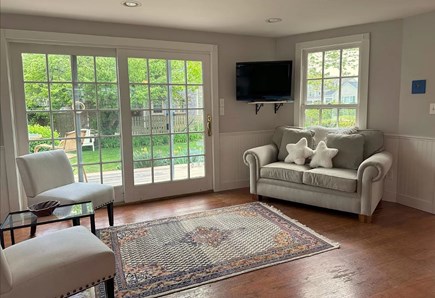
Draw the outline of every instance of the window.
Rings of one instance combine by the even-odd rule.
[[[295,124],[306,127],[317,125],[328,127],[345,127],[358,126],[362,129],[366,127],[368,65],[369,34],[362,34],[353,36],[301,43],[297,45],[296,77],[300,84],[296,84],[296,96],[298,105],[295,111]]]

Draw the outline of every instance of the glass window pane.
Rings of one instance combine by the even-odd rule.
[[[132,135],[147,135],[151,133],[151,131],[150,126],[151,128],[150,119],[150,112],[148,111],[134,111],[134,109],[131,113],[132,117]]]
[[[49,108],[48,85],[49,84],[37,83],[25,83],[24,86],[26,106],[26,110],[48,110]]]
[[[75,97],[85,105],[85,109],[96,109],[96,88],[95,84],[90,83],[86,84],[77,84],[77,86],[75,90]]]
[[[170,81],[168,82],[175,84],[185,84],[186,80],[185,75],[185,62],[181,60],[171,60],[169,61],[170,71]]]
[[[88,183],[101,183],[100,164],[95,164],[97,165],[83,165],[83,168],[85,171],[86,178],[88,179]],[[78,176],[77,169],[75,166],[74,175],[75,177],[76,175],[76,181],[78,181]]]
[[[203,132],[204,130],[204,114],[203,110],[197,109],[193,110],[189,110],[188,120],[189,124],[189,132]]]
[[[172,135],[173,139],[172,156],[176,157],[181,156],[187,156],[188,154],[188,135],[186,134],[176,134]]]
[[[190,157],[190,178],[196,178],[205,177],[205,160],[204,156],[193,156],[195,157]]]
[[[340,75],[340,50],[334,50],[332,51],[325,51],[324,72],[324,77],[339,77]]]
[[[169,85],[171,101],[170,99],[171,104],[171,108],[182,109],[186,107],[186,91],[185,86],[170,86]]]
[[[151,85],[150,88],[150,94],[152,109],[166,109],[169,107],[168,103],[168,101],[169,103],[167,86],[155,85]],[[159,111],[155,111],[153,112],[157,112]]]
[[[52,110],[71,110],[73,105],[73,101],[72,84],[65,84],[54,83],[50,84],[50,94],[51,104]]]
[[[321,122],[321,126],[330,127],[337,127],[337,109],[322,109],[322,113],[321,114],[322,118]]]
[[[119,135],[119,122],[120,124],[119,117],[119,112],[117,111],[100,111],[99,114],[99,130],[100,134],[105,135]]]
[[[157,160],[153,162],[153,168],[154,182],[161,182],[170,181],[171,179],[171,163],[170,159],[164,159],[160,160]]]
[[[77,81],[80,82],[94,82],[95,80],[94,58],[93,56],[92,56],[77,56]]]
[[[154,114],[152,113],[150,118],[151,122],[152,133],[155,134],[162,134],[169,133],[170,126],[169,123],[169,117],[168,115],[169,111],[167,110],[163,110],[162,113]]]
[[[130,84],[130,97],[131,109],[149,109],[149,102],[148,85]]]
[[[192,155],[196,155],[203,154],[205,153],[204,140],[204,134],[202,133],[193,133],[189,134],[189,154]]]
[[[106,137],[100,139],[102,146],[101,145],[102,162],[106,162],[121,161],[121,153],[120,138],[118,137]]]
[[[359,48],[352,48],[350,49],[343,49],[342,58],[342,76],[358,76],[359,70]]]
[[[147,59],[143,58],[128,58],[128,66],[129,82],[132,83],[148,83],[147,64]]]
[[[305,112],[305,126],[308,127],[318,125],[320,124],[320,109],[306,109]]]
[[[187,61],[187,83],[190,84],[202,84],[203,80],[202,76],[202,62],[200,61]]]
[[[339,79],[325,79],[324,82],[324,90],[323,97],[324,95],[323,102],[325,104],[338,104],[339,102]]]
[[[117,73],[116,62],[116,58],[112,57],[96,57],[96,72],[97,82],[117,82]]]
[[[48,57],[49,77],[49,81],[62,82],[70,82],[72,81],[71,70],[71,63],[70,56],[68,55],[53,55],[49,54]]]
[[[311,80],[307,81],[307,94],[306,92],[307,97],[306,104],[321,104],[321,96],[322,84],[322,80]]]
[[[83,149],[82,150],[82,163],[85,164],[93,164],[101,162],[100,161],[100,154],[99,150],[91,151],[93,150]],[[99,164],[98,165],[94,165],[90,166],[90,168],[87,172],[87,174],[97,172],[99,172]]]
[[[307,66],[307,77],[308,79],[321,78],[322,76],[323,55],[323,53],[321,52],[317,52],[313,53],[308,53]]]
[[[351,127],[356,126],[356,109],[340,109],[339,112],[339,122],[338,126],[341,127]]]
[[[58,132],[60,137],[65,137],[67,133],[75,131],[75,122],[74,115],[72,111],[66,111],[62,112],[54,113],[52,114],[53,118],[53,125],[54,129]]]
[[[153,153],[153,157],[154,159],[161,158],[165,158],[170,157],[170,139],[169,135],[160,135],[158,136],[153,136],[152,139]]]
[[[179,180],[188,179],[188,171],[189,159],[187,158],[175,158],[171,161],[174,163],[174,167],[173,180]]]
[[[29,139],[35,138],[33,139],[50,139],[51,137],[50,114],[47,112],[33,112],[31,113],[27,113],[27,118]],[[59,137],[58,132],[54,132],[54,136],[55,138]]]
[[[151,159],[151,137],[147,136],[133,136],[132,143],[133,141],[133,159],[134,161],[147,160]]]
[[[341,84],[341,103],[346,104],[356,104],[358,101],[358,78],[345,78],[347,79],[342,79]]]
[[[85,137],[96,139],[94,138],[99,135],[98,134],[97,111],[92,111],[84,110],[83,112],[79,113],[77,113],[77,117],[80,121],[82,131],[83,130],[85,130]],[[95,147],[97,145],[94,145],[94,149]],[[95,140],[92,141],[95,143]]]
[[[98,84],[97,86],[98,104],[100,109],[114,109],[118,108],[118,89],[116,84]]]
[[[203,87],[201,86],[188,86],[188,90],[187,88],[188,94],[188,107],[191,108],[202,108],[204,99],[203,96]]]
[[[186,110],[171,110],[171,124],[172,132],[187,132],[187,115]]]
[[[167,61],[164,59],[149,59],[149,67],[150,83],[167,83]]]
[[[122,185],[122,167],[121,163],[110,163],[106,164],[102,164],[103,175],[103,179],[102,183],[111,185],[113,186]]]
[[[24,81],[43,82],[47,82],[46,59],[46,54],[39,54],[23,53],[22,55],[23,73]]]
[[[139,162],[134,162],[134,183],[135,185],[152,183],[152,162],[150,161],[137,161]]]

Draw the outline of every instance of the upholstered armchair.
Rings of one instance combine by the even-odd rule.
[[[106,287],[106,295],[110,298],[114,297],[115,258],[113,251],[83,226],[78,226],[54,232],[50,234],[24,241],[4,249],[0,248],[0,298],[40,298],[53,297],[60,298],[67,297],[104,282]]]
[[[52,151],[40,152],[21,156],[16,159],[19,171],[28,201],[29,205],[51,200],[56,200],[63,204],[68,204],[88,201],[92,201],[94,209],[107,206],[109,222],[110,226],[113,226],[113,213],[114,191],[113,187],[109,185],[79,182],[75,182],[72,168],[67,156],[63,150],[54,150]],[[34,226],[30,234],[34,235],[36,226]]]

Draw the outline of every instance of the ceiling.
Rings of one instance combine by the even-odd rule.
[[[137,8],[128,8],[121,5],[121,0],[1,0],[0,8],[2,13],[33,15],[132,24],[194,30],[259,36],[278,37],[353,25],[403,18],[435,10],[435,0],[138,0],[142,5]],[[283,22],[270,24],[264,21],[273,17],[282,18]]]

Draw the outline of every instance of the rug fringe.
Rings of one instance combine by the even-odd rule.
[[[267,204],[263,202],[258,202],[256,203],[260,204],[265,207],[278,214],[282,217],[300,227],[306,230],[315,235],[315,236],[331,245],[335,248],[340,248],[340,244],[337,242],[333,241],[326,237],[318,233],[309,227],[303,224],[297,220],[289,217],[286,215],[280,210],[274,206],[272,205]]]

